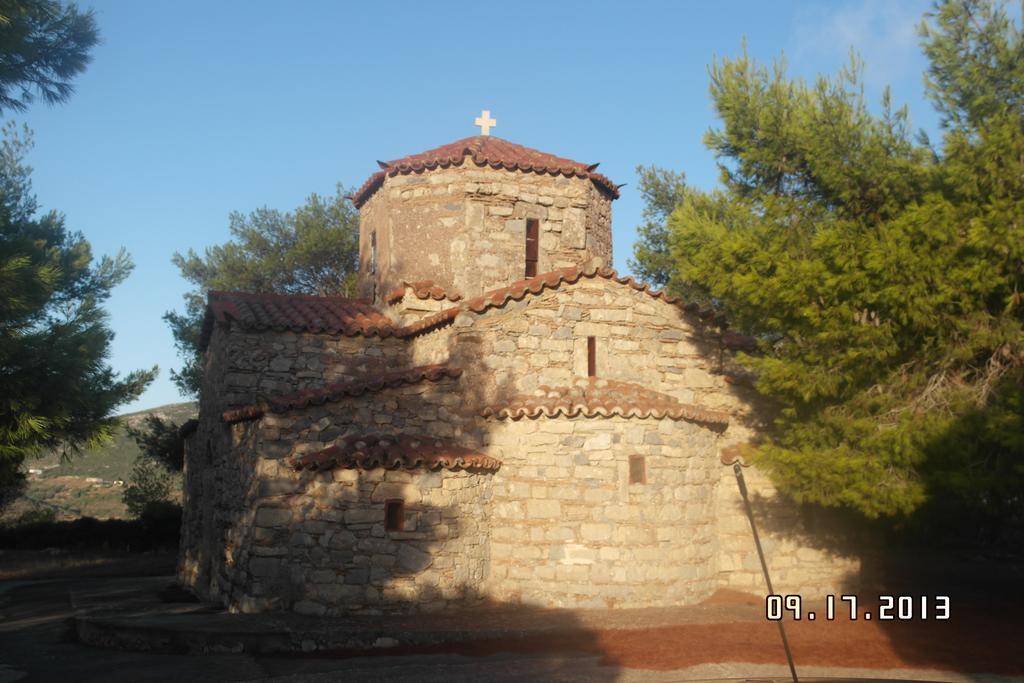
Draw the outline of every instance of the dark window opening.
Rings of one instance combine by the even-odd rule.
[[[376,273],[377,255],[377,244],[376,235],[375,231],[371,233],[370,240],[370,256],[369,271],[372,275]]]
[[[526,240],[525,277],[533,277],[537,275],[537,268],[539,248],[539,219],[527,219],[526,224]]]
[[[587,377],[596,377],[596,338],[593,336],[587,336]]]
[[[629,484],[642,484],[646,483],[646,474],[645,457],[641,455],[633,455],[629,457]]]
[[[385,529],[388,531],[402,531],[404,524],[404,501],[400,499],[390,499],[385,502]]]

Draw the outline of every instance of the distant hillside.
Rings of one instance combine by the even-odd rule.
[[[31,470],[42,470],[41,476],[48,478],[66,476],[97,477],[109,480],[126,478],[135,459],[140,453],[135,441],[130,437],[125,429],[121,428],[115,433],[113,442],[104,447],[83,453],[68,460],[62,460],[57,452],[26,463]],[[123,421],[133,427],[140,427],[145,417],[152,414],[181,424],[187,420],[196,416],[198,408],[195,402],[168,404],[167,405],[122,416]]]
[[[24,497],[12,505],[3,515],[0,521],[15,519],[33,509],[52,509],[57,511],[59,518],[66,519],[87,516],[101,518],[126,517],[127,513],[121,501],[123,487],[115,483],[127,480],[134,462],[140,451],[123,426],[117,430],[111,443],[98,449],[83,452],[79,455],[63,460],[58,452],[25,462],[29,472],[29,485]],[[196,416],[198,408],[195,402],[166,405],[122,416],[123,423],[135,427],[140,426],[147,415],[156,415],[180,424]]]

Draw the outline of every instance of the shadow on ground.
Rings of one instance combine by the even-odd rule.
[[[492,604],[469,613],[440,615],[318,618],[292,614],[229,615],[183,601],[184,595],[166,590],[172,579],[82,579],[0,583],[0,680],[60,680],[72,675],[75,681],[238,681],[320,674],[341,675],[356,669],[370,680],[527,680],[612,681],[620,677],[616,660],[603,654],[595,631],[582,625],[572,612]],[[89,647],[78,639],[73,617],[78,610],[103,619],[105,601],[108,619],[119,604],[119,631],[135,638],[136,650]],[[370,635],[370,647],[345,647],[302,653],[302,633],[354,634],[361,643]],[[182,643],[173,634],[186,636],[193,645],[205,641],[214,645],[207,654],[174,654],[174,648]],[[279,645],[283,629],[298,639],[298,652],[259,652],[260,643],[271,649]],[[232,632],[249,646],[240,652],[232,647]],[[138,596],[140,585],[147,594],[145,600]]]
[[[990,673],[1024,675],[1024,661],[1019,648],[1024,636],[1024,561],[995,553],[956,534],[929,545],[907,532],[898,534],[835,510],[785,504],[763,498],[752,501],[761,535],[771,534],[839,555],[859,557],[862,571],[848,578],[835,597],[835,621],[823,619],[827,609],[823,599],[803,600],[803,620],[787,624],[796,660],[805,664],[829,664],[852,667],[939,669],[967,674]],[[851,604],[841,599],[842,594],[857,597],[857,620],[850,619]],[[806,612],[814,611],[818,619],[809,622]]]

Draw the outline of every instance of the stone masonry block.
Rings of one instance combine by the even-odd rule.
[[[278,576],[282,566],[282,561],[278,559],[266,557],[253,558],[249,563],[249,571],[254,576],[262,578],[270,578]]]
[[[256,526],[267,527],[276,527],[290,523],[292,519],[292,514],[291,510],[283,508],[269,508],[265,507],[259,509],[256,514],[255,521]]]
[[[552,519],[561,517],[561,504],[558,500],[531,499],[526,502],[527,517],[531,519]]]
[[[401,569],[407,572],[419,572],[429,567],[432,562],[432,558],[430,554],[410,545],[404,544],[400,546],[397,555],[397,566]]]
[[[421,495],[419,487],[414,484],[407,484],[387,482],[383,482],[376,485],[371,496],[372,502],[378,503],[382,503],[389,499],[401,499],[408,503],[419,503],[421,499]]]
[[[299,481],[291,479],[266,479],[260,482],[258,495],[261,497],[266,497],[291,494],[296,492],[299,487]]]

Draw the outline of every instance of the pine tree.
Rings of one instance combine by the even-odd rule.
[[[983,0],[951,0],[941,3],[920,28],[929,61],[928,92],[943,118],[945,134],[940,151],[911,131],[906,109],[893,107],[887,91],[877,115],[866,105],[857,58],[836,76],[809,83],[788,78],[782,62],[769,69],[744,56],[711,66],[711,94],[722,125],[704,138],[720,163],[722,190],[708,194],[687,188],[661,234],[655,229],[636,252],[637,260],[656,272],[669,254],[669,288],[695,295],[727,312],[735,326],[760,338],[761,353],[741,359],[757,373],[759,390],[779,404],[779,419],[755,453],[780,488],[799,501],[852,508],[868,516],[898,519],[955,511],[959,520],[993,529],[1012,519],[1024,522],[1024,417],[1024,305],[1024,47],[1020,30],[1000,7]]]
[[[92,11],[81,12],[73,5],[64,6],[52,0],[0,0],[0,111],[22,111],[38,97],[48,104],[63,103],[73,94],[72,79],[84,70],[90,59],[89,52],[100,39]]]
[[[184,254],[176,253],[173,258],[183,277],[196,287],[186,295],[184,312],[170,311],[164,317],[172,331],[177,347],[186,364],[178,371],[172,371],[172,377],[183,393],[197,396],[200,382],[199,341],[207,293],[211,290],[227,290],[345,296],[352,293],[358,264],[358,212],[348,198],[346,189],[339,185],[334,195],[326,198],[312,193],[303,205],[293,212],[264,208],[246,214],[235,212],[231,214],[229,227],[233,239],[224,244],[208,248],[202,257],[191,250]]]
[[[70,454],[108,440],[115,425],[114,409],[136,398],[156,375],[156,369],[131,373],[122,379],[107,364],[112,337],[102,305],[114,287],[127,277],[133,265],[125,252],[94,262],[89,242],[80,235],[67,230],[63,216],[53,211],[39,215],[36,199],[31,192],[31,170],[23,161],[31,143],[28,129],[19,134],[13,125],[8,125],[0,149],[0,388],[0,487],[17,487],[21,479],[20,466],[26,457],[46,449]]]

